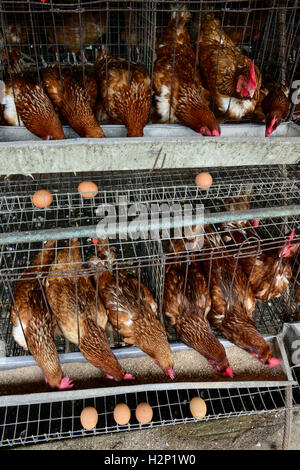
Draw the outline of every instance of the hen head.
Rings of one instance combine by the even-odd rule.
[[[45,140],[56,140],[65,139],[65,135],[60,121],[57,115],[53,114],[50,118],[40,122],[37,117],[35,122],[32,123],[32,132],[41,138]]]
[[[57,377],[52,378],[51,376],[47,377],[49,378],[45,377],[45,382],[50,385],[51,388],[57,388],[60,390],[67,390],[73,387],[75,385],[74,384],[70,379],[69,377],[65,377],[61,378],[58,382]]]
[[[269,367],[274,367],[280,365],[281,361],[273,356],[271,349],[268,343],[261,335],[256,329],[253,323],[249,321],[247,326],[246,322],[241,329],[238,325],[239,332],[237,336],[235,336],[235,344],[245,350],[260,361],[263,364]]]
[[[163,370],[165,374],[173,380],[174,380],[175,376],[174,377],[173,364],[172,362],[172,368],[169,363],[167,366],[161,364],[156,358],[154,361],[156,365],[157,365]]]
[[[269,115],[266,120],[266,128],[265,135],[266,137],[276,130],[281,121],[277,116],[276,114],[272,115]]]
[[[250,62],[250,68],[244,68],[238,71],[236,78],[236,93],[242,98],[252,98],[256,90],[258,83],[258,81],[255,70],[254,62],[252,59]]]
[[[210,129],[206,126],[202,126],[200,129],[200,133],[204,136],[220,136],[220,131],[217,129]]]
[[[260,362],[266,365],[270,368],[275,367],[281,364],[281,360],[272,356],[273,355],[268,355],[268,357],[267,358],[259,356],[257,353],[251,353],[253,357],[257,358]]]
[[[226,362],[225,364],[220,364],[213,360],[208,360],[208,362],[213,368],[215,372],[223,376],[228,376],[232,378],[234,376],[232,367]]]
[[[293,240],[295,233],[295,228],[293,228],[293,229],[287,240],[285,244],[282,248],[279,249],[278,254],[279,258],[281,256],[284,258],[291,258],[296,255],[297,251],[298,253],[299,243],[292,245],[291,246],[291,241]]]
[[[210,110],[205,110],[207,111],[203,113],[200,118],[200,127],[199,132],[204,136],[209,136],[213,137],[214,136],[216,137],[221,135],[221,131],[220,126],[217,120],[214,115]]]

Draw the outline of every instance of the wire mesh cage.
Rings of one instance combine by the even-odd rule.
[[[4,368],[24,366],[31,356],[14,338],[11,317],[12,306],[17,310],[16,286],[21,277],[42,249],[46,252],[44,241],[54,239],[53,252],[55,257],[76,236],[80,243],[81,263],[72,259],[70,250],[66,265],[59,276],[74,283],[74,311],[82,303],[78,293],[80,280],[87,275],[92,278],[94,294],[90,304],[97,308],[97,287],[101,278],[98,268],[89,264],[90,257],[99,255],[97,224],[107,213],[107,207],[119,208],[115,214],[123,216],[120,207],[135,207],[126,220],[130,224],[145,207],[155,229],[136,239],[126,232],[109,237],[109,246],[114,249],[115,258],[112,271],[115,275],[117,287],[123,273],[135,279],[135,301],[138,309],[142,285],[147,287],[157,306],[157,317],[166,330],[169,345],[178,347],[182,344],[180,336],[168,321],[164,310],[166,275],[170,266],[175,267],[178,262],[171,251],[177,251],[180,266],[183,270],[183,292],[188,288],[187,278],[193,255],[198,264],[221,262],[225,258],[234,260],[231,278],[236,282],[234,271],[245,255],[242,250],[250,247],[235,237],[241,230],[238,224],[242,218],[245,223],[241,231],[245,239],[252,240],[250,244],[252,260],[269,253],[271,257],[288,247],[298,245],[299,170],[297,166],[264,166],[258,167],[208,168],[215,184],[204,190],[194,184],[199,168],[132,172],[93,173],[88,176],[99,188],[97,195],[91,198],[84,198],[78,191],[78,185],[85,178],[85,174],[37,175],[30,177],[12,177],[1,180],[1,285],[0,296],[1,312],[0,335],[5,344],[6,356],[0,362]],[[92,434],[82,429],[79,417],[81,406],[92,404],[101,411],[99,424],[92,433],[97,434],[142,428],[134,419],[127,426],[117,426],[113,421],[113,408],[117,402],[124,400],[133,411],[142,398],[153,406],[154,414],[150,427],[188,422],[194,419],[189,413],[188,402],[196,394],[207,401],[208,411],[205,419],[209,419],[272,411],[289,407],[285,401],[286,381],[282,385],[276,376],[265,374],[272,371],[245,352],[246,362],[252,366],[237,385],[226,388],[208,363],[199,360],[199,352],[187,350],[175,354],[197,354],[188,360],[194,370],[190,371],[186,361],[181,384],[173,384],[176,390],[168,389],[170,381],[150,358],[132,356],[130,365],[147,360],[143,374],[154,383],[163,384],[157,391],[137,389],[144,381],[139,380],[123,393],[112,386],[111,397],[96,396],[94,386],[98,391],[108,386],[107,380],[98,374],[91,384],[85,376],[72,393],[85,391],[86,397],[65,395],[62,401],[55,397],[59,391],[48,394],[49,386],[38,379],[39,384],[23,384],[21,395],[17,385],[10,382],[2,384],[2,399],[13,397],[20,404],[1,407],[1,445],[16,445]],[[299,321],[298,286],[299,255],[295,254],[287,263],[293,274],[287,287],[278,295],[257,301],[253,313],[258,331],[266,338],[280,333],[285,322]],[[176,229],[185,228],[184,218],[177,218],[177,212],[187,205],[194,215],[199,204],[204,210],[204,221],[221,241],[219,247],[205,246],[199,251],[186,250],[186,232],[177,233]],[[54,341],[65,368],[64,356],[77,362],[80,348],[62,335]],[[117,328],[113,332],[109,328],[107,335],[110,347],[121,358],[135,348],[127,344]],[[53,196],[52,204],[41,210],[32,204],[32,194],[41,187],[50,189]],[[38,295],[44,299],[49,267],[59,267],[61,262],[56,259],[50,262],[42,261],[43,271],[38,274]],[[197,385],[204,369],[209,369],[208,380],[216,382],[214,389],[204,381],[204,388],[182,387],[188,379]],[[299,405],[299,390],[294,370],[293,395],[293,405]],[[281,274],[278,263],[269,285],[274,286]],[[161,222],[169,207],[171,224],[164,227]],[[74,274],[73,267],[82,263],[82,270]],[[219,340],[223,339],[215,327],[213,332]],[[81,358],[82,368],[88,369],[88,364]],[[260,220],[259,227],[253,227],[253,220]],[[41,398],[46,391],[46,403],[41,403]],[[203,241],[203,232],[198,233],[199,242]],[[103,271],[109,272],[107,260]],[[250,238],[257,229],[255,241]],[[252,361],[261,368],[256,371]],[[37,274],[33,268],[31,278]],[[227,240],[228,230],[232,238]]]
[[[93,436],[102,434],[144,429],[153,429],[159,426],[169,426],[197,421],[190,415],[189,406],[190,400],[194,397],[201,397],[207,404],[207,415],[202,419],[206,421],[213,419],[217,419],[278,411],[285,408],[285,389],[252,388],[227,390],[219,389],[195,390],[155,391],[135,393],[118,396],[66,401],[54,403],[33,404],[14,407],[1,408],[1,423],[0,427],[1,445],[9,447],[47,442],[62,439]],[[93,406],[99,411],[99,418],[97,427],[91,431],[83,430],[80,421],[80,413],[86,406]],[[126,403],[131,411],[131,421],[126,425],[117,425],[113,418],[113,411],[116,404],[121,402]],[[142,402],[146,402],[150,404],[153,410],[153,419],[151,423],[145,424],[138,423],[134,415],[135,408]],[[293,406],[299,405],[299,388],[293,387]]]
[[[62,89],[64,72],[77,69],[84,79],[84,87],[88,86],[89,74],[94,72],[96,58],[107,50],[109,55],[105,56],[105,73],[102,78],[98,78],[98,87],[104,81],[109,89],[109,57],[125,59],[128,72],[128,80],[136,62],[143,67],[151,80],[152,110],[146,117],[149,123],[163,122],[167,123],[178,122],[194,129],[190,122],[174,112],[173,100],[177,100],[178,84],[186,83],[185,71],[200,91],[203,103],[214,111],[219,121],[232,121],[263,122],[261,103],[270,86],[281,84],[285,95],[289,96],[290,107],[283,119],[298,117],[297,81],[299,77],[299,26],[300,12],[297,0],[270,0],[266,3],[258,0],[248,0],[237,2],[196,2],[152,2],[138,1],[126,2],[84,1],[63,3],[59,2],[3,1],[1,5],[1,36],[2,78],[13,87],[1,105],[10,107],[2,117],[2,125],[21,125],[22,121],[17,110],[18,119],[11,119],[10,97],[18,95],[16,78],[27,70],[32,72],[34,78],[47,87],[44,72],[49,65],[57,67]],[[219,97],[218,77],[224,73],[223,57],[229,57],[229,49],[234,52],[230,62],[236,62],[236,71],[246,61],[248,67],[253,59],[256,68],[256,79],[259,98],[251,95],[251,104],[243,97],[244,103],[238,105],[239,111],[230,111],[237,104],[239,84],[229,101]],[[188,64],[181,65],[181,11],[189,12],[185,27],[188,32],[187,47],[192,58]],[[95,115],[98,121],[116,123],[116,119],[103,103],[103,98],[99,93],[95,104],[91,103]],[[213,48],[218,59],[215,73],[207,76],[204,56],[206,48]],[[209,21],[216,21],[217,26],[211,25],[209,38],[203,37],[203,28],[208,27]],[[177,33],[172,36],[167,36],[173,27]],[[62,123],[66,122],[66,116],[61,114]],[[167,60],[164,54],[167,46]],[[162,73],[165,77],[160,84]]]
[[[131,2],[129,7],[123,2],[70,2],[66,3],[52,2],[43,3],[33,2],[10,2],[3,2],[1,9],[3,34],[3,47],[7,52],[6,61],[11,60],[13,66],[13,58],[20,55],[21,63],[25,66],[38,68],[57,60],[72,65],[80,63],[93,63],[101,47],[109,47],[114,55],[141,61],[146,65],[150,63],[150,54],[146,47],[151,45],[150,38],[153,22],[150,8],[151,2],[144,2],[144,9],[141,2]]]
[[[85,173],[38,174],[0,179],[0,367],[1,371],[0,388],[4,406],[0,405],[0,446],[17,445],[57,439],[189,422],[193,420],[188,405],[193,396],[201,396],[207,404],[206,420],[286,409],[300,405],[298,368],[286,360],[284,348],[277,338],[284,324],[299,321],[299,184],[300,178],[298,166],[276,166],[208,168],[214,183],[209,189],[202,189],[194,183],[199,168],[156,170],[156,160],[152,171],[104,172],[89,173],[89,177],[98,187],[97,195],[87,198],[78,192],[78,184],[87,177]],[[9,90],[2,104],[1,126],[9,124],[3,108],[12,113],[15,127],[23,124],[17,101],[20,90],[16,86],[20,77],[39,83],[52,100],[44,78],[49,65],[57,71],[58,89],[64,90],[65,72],[70,73],[80,88],[88,92],[93,114],[100,123],[119,124],[112,114],[112,95],[108,94],[110,57],[120,59],[128,81],[138,62],[147,73],[148,100],[153,107],[144,120],[150,124],[179,122],[199,132],[198,127],[175,116],[172,100],[188,75],[190,87],[209,88],[211,110],[217,105],[217,76],[222,73],[222,50],[230,45],[237,68],[242,60],[255,62],[257,81],[281,84],[292,103],[286,118],[298,119],[299,110],[296,97],[300,50],[299,36],[300,10],[297,0],[193,1],[80,1],[72,2],[4,1],[0,5],[0,36],[1,76]],[[211,320],[212,333],[225,348],[238,370],[234,383],[230,377],[220,378],[209,362],[200,360],[199,351],[169,318],[166,299],[177,274],[181,276],[176,294],[185,300],[190,294],[190,274],[196,262],[206,276],[206,304],[217,266],[229,273],[228,299],[238,291],[242,296],[241,309],[245,309],[253,272],[267,276],[264,293],[258,292],[252,312],[258,332],[283,362],[282,368],[269,368],[243,351],[235,357],[216,325]],[[35,286],[35,299],[42,307],[52,331],[63,307],[52,300],[69,298],[74,316],[72,337],[63,332],[53,342],[65,369],[72,365],[93,375],[87,351],[80,346],[84,331],[80,326],[87,302],[97,328],[102,328],[99,307],[104,300],[98,293],[103,275],[110,275],[116,307],[116,319],[107,323],[104,339],[117,360],[129,367],[138,364],[137,381],[125,387],[122,383],[109,387],[103,369],[90,382],[86,376],[78,380],[74,391],[51,391],[40,374],[36,383],[26,382],[25,374],[15,383],[10,378],[11,369],[22,367],[31,373],[33,347],[23,330],[18,285],[23,276]],[[120,328],[124,306],[121,288],[125,280],[131,295],[131,309],[141,313],[144,296],[166,337],[176,361],[178,380],[171,384],[171,371],[167,377],[146,348],[137,351],[141,344],[130,345]],[[91,264],[91,258],[98,258],[103,244],[99,239],[99,221],[114,214],[123,221],[109,238],[108,258],[98,264]],[[203,32],[209,23],[213,25],[208,43],[218,58],[216,76],[208,83],[201,60],[203,54]],[[82,429],[79,416],[82,407],[93,405],[99,410],[99,423],[91,433]],[[143,426],[133,418],[135,406],[142,401],[148,402],[154,411],[152,423]],[[127,403],[132,413],[131,422],[123,427],[113,421],[113,407],[120,401]],[[80,137],[104,137],[98,133],[89,135],[53,102],[62,124],[69,124]],[[51,204],[44,209],[33,205],[32,194],[42,187],[51,190]],[[158,86],[159,62],[167,48],[168,94]],[[70,287],[68,293],[51,296],[49,286],[55,277]],[[102,55],[104,59],[101,97],[99,76],[95,83],[95,64]],[[239,269],[249,260],[251,271],[243,288]],[[256,108],[241,119],[256,123]],[[281,132],[289,138],[299,135],[293,127]],[[77,257],[73,257],[70,245],[76,238],[78,245]],[[180,65],[181,48],[191,60]],[[83,281],[88,284],[89,297],[84,296],[81,288]],[[236,121],[227,110],[221,121]],[[53,243],[48,262],[45,241]],[[64,263],[58,257],[63,250],[68,255]],[[249,131],[233,129],[238,137]],[[184,308],[178,299],[179,319]],[[39,265],[33,266],[34,260],[42,253]],[[38,137],[52,138],[48,132],[44,135],[34,132]],[[115,136],[114,131],[105,129],[106,136]],[[129,314],[125,321],[130,329],[132,320]],[[196,226],[196,234],[187,230]],[[181,134],[188,140],[191,134]]]

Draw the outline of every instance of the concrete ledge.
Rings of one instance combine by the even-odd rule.
[[[247,124],[227,125],[222,125],[222,136],[218,138],[203,137],[189,129],[179,125],[150,125],[145,127],[145,136],[141,138],[132,138],[122,137],[125,132],[124,126],[103,126],[107,139],[87,139],[77,138],[72,130],[66,127],[66,135],[71,137],[61,141],[43,141],[33,136],[25,129],[21,127],[0,127],[0,174],[69,172],[92,171],[150,170],[154,168],[179,168],[254,165],[289,164],[297,163],[300,158],[300,127],[292,123],[283,123],[271,137],[264,138],[264,125]],[[156,161],[158,153],[160,158]]]

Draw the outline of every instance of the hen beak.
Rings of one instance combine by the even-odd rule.
[[[269,368],[277,366],[281,364],[281,360],[278,359],[274,357],[271,357],[271,359],[269,359],[268,364],[267,364]]]
[[[74,385],[74,384],[70,379],[69,377],[63,377],[61,381],[59,386],[59,390],[66,390],[71,389]]]
[[[172,381],[175,378],[173,368],[169,368],[166,372],[166,375],[170,377]]]
[[[224,376],[228,376],[232,378],[233,378],[234,374],[233,375],[233,370],[231,366],[228,366],[225,371],[226,372],[224,372],[220,375]]]

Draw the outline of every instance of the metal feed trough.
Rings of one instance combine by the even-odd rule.
[[[141,138],[127,138],[124,126],[102,126],[108,139],[79,139],[70,128],[65,128],[67,140],[44,142],[33,136],[24,128],[4,127],[0,144],[0,173],[5,175],[19,173],[28,174],[39,173],[42,167],[44,173],[61,172],[85,172],[87,167],[91,171],[109,171],[142,170],[202,167],[213,166],[217,167],[224,166],[289,164],[298,163],[300,156],[300,126],[291,122],[282,124],[267,140],[264,136],[265,128],[263,124],[226,124],[221,126],[222,134],[218,139],[203,137],[192,130],[179,125],[169,125],[149,124],[145,129],[145,135]]]
[[[204,389],[222,389],[274,388],[281,388],[297,386],[297,381],[293,378],[283,342],[282,335],[271,337],[266,337],[267,341],[276,355],[276,357],[282,361],[281,367],[282,373],[281,377],[268,380],[231,380],[205,381],[179,382],[177,381],[167,382],[163,380],[159,383],[153,383],[112,386],[103,386],[90,389],[35,393],[12,395],[4,395],[0,396],[0,403],[4,406],[12,406],[29,404],[46,403],[71,400],[94,398],[106,396],[120,395],[135,392],[142,392],[166,390],[195,389],[199,390]],[[19,357],[15,358],[2,358],[0,361],[0,370],[8,370],[34,366],[36,364],[33,358],[28,357],[22,358]],[[146,355],[138,348],[132,347],[128,348],[114,349],[114,353],[118,359],[136,358]],[[87,362],[81,353],[68,353],[60,355],[61,364]],[[191,349],[182,343],[172,344],[172,352],[175,353]],[[233,345],[221,339],[221,341],[225,348],[232,347]]]

